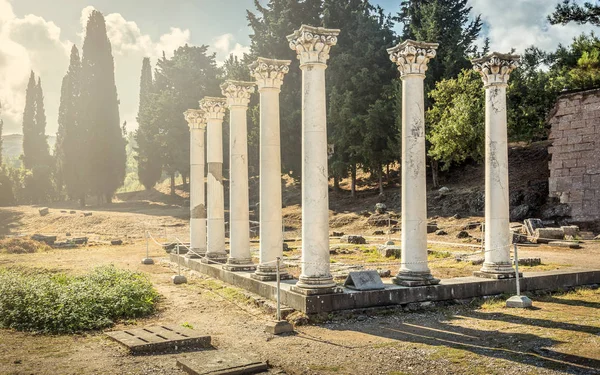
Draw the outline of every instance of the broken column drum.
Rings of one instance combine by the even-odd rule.
[[[279,96],[284,77],[289,71],[290,60],[276,60],[259,57],[250,67],[251,73],[256,80],[260,97],[260,236],[260,262],[253,277],[260,280],[267,281],[276,279],[276,259],[283,256],[282,201],[281,174],[280,117]],[[282,267],[281,274],[284,279],[290,277]]]
[[[440,282],[432,276],[427,263],[427,220],[426,175],[425,127],[424,114],[424,80],[428,62],[436,56],[437,43],[429,43],[408,40],[388,50],[391,60],[397,64],[402,81],[402,209],[401,240],[402,244],[401,253],[402,263],[398,275],[393,279],[394,283],[405,286],[419,286],[436,284]]]
[[[206,97],[200,101],[200,109],[204,112],[207,125],[207,163],[208,167],[207,182],[207,211],[208,215],[207,224],[207,250],[202,262],[207,263],[224,263],[227,259],[227,254],[225,248],[224,192],[222,170],[223,164],[222,125],[225,113],[226,105],[226,98]]]
[[[227,264],[222,267],[230,271],[250,271],[255,270],[250,253],[249,220],[249,193],[248,170],[247,121],[247,110],[251,95],[255,90],[255,83],[251,82],[234,81],[228,80],[221,87],[222,93],[227,99],[227,104],[230,114],[230,177],[229,181],[230,191],[230,252]]]
[[[191,252],[186,253],[189,257],[194,258],[200,257],[205,255],[207,247],[206,228],[206,222],[207,214],[205,202],[205,152],[204,141],[206,126],[206,122],[204,114],[201,110],[191,109],[184,113],[190,129],[190,244]]]
[[[510,257],[510,249],[512,241],[509,218],[509,189],[508,166],[506,89],[510,74],[519,65],[519,56],[502,54],[495,52],[482,58],[473,60],[474,70],[481,74],[484,84],[486,96],[485,127],[485,260],[480,272],[475,272],[475,276],[498,278],[506,278],[515,276]]]
[[[340,30],[303,25],[287,38],[291,49],[296,51],[302,73],[302,241],[302,271],[295,289],[301,292],[320,293],[330,293],[336,285],[330,272],[329,233],[328,160],[325,72],[331,46],[337,45],[337,36]]]

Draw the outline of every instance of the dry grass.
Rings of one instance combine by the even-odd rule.
[[[25,238],[7,238],[5,239],[0,239],[0,253],[7,254],[28,254],[38,252],[46,252],[52,248],[45,243]]]

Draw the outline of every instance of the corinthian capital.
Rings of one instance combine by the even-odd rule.
[[[386,49],[390,55],[390,60],[397,64],[398,68],[402,76],[413,74],[422,75],[427,71],[429,60],[436,56],[436,50],[439,44],[435,43],[419,42],[411,40],[405,40],[405,41],[392,48]]]
[[[255,83],[242,81],[227,80],[226,82],[221,85],[222,94],[226,97],[228,107],[236,106],[240,106],[247,107],[249,103],[251,95],[255,90]]]
[[[297,57],[300,61],[301,66],[305,64],[326,64],[329,57],[329,53],[331,46],[337,45],[337,37],[340,33],[340,29],[330,29],[303,25],[292,34],[287,36],[290,48],[297,52]]]
[[[498,85],[507,85],[511,72],[519,66],[520,60],[520,55],[501,54],[496,51],[481,58],[472,60],[474,70],[480,73],[482,77],[485,86]]]
[[[185,119],[188,123],[190,130],[197,129],[205,130],[206,126],[206,122],[203,111],[198,109],[188,109],[184,114]]]
[[[256,80],[259,90],[265,88],[273,88],[280,89],[284,77],[289,71],[290,60],[281,60],[269,59],[258,56],[257,60],[250,65],[251,74]]]
[[[215,119],[219,120],[223,120],[225,114],[226,108],[226,99],[218,97],[205,97],[199,102],[200,106],[200,110],[204,112],[204,116],[206,120]]]

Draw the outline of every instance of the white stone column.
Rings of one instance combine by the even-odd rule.
[[[207,163],[208,167],[207,184],[207,198],[208,202],[207,207],[208,218],[207,223],[207,252],[201,262],[212,264],[216,262],[221,263],[225,263],[227,259],[227,254],[225,248],[224,192],[222,171],[223,165],[223,151],[222,144],[223,140],[222,131],[222,125],[226,107],[226,98],[206,97],[200,101],[200,109],[204,112],[207,125]]]
[[[486,96],[485,129],[485,151],[486,155],[485,168],[485,253],[483,266],[480,271],[475,272],[475,276],[494,278],[505,278],[516,277],[510,258],[510,250],[512,242],[509,218],[509,189],[508,164],[506,89],[510,74],[519,65],[519,56],[503,54],[494,52],[482,58],[473,60],[474,70],[481,74],[484,84]]]
[[[302,268],[302,272],[294,290],[305,294],[332,293],[336,285],[330,272],[329,236],[328,155],[326,112],[326,98],[325,75],[330,48],[336,44],[340,30],[301,25],[300,29],[287,37],[291,49],[296,51],[302,73]]]
[[[206,220],[207,214],[205,202],[205,150],[204,141],[206,126],[206,122],[204,114],[201,110],[193,109],[189,109],[184,114],[190,129],[190,247],[192,251],[185,255],[191,258],[198,258],[205,255],[207,247],[206,228]]]
[[[289,70],[290,60],[276,60],[259,57],[250,67],[251,73],[256,80],[260,97],[260,240],[260,262],[255,273],[252,277],[260,280],[267,281],[276,279],[276,259],[283,256],[282,201],[281,178],[281,155],[279,95],[284,76]],[[283,279],[291,278],[282,267],[281,272]]]
[[[427,262],[427,214],[425,128],[424,113],[424,80],[429,60],[436,56],[437,43],[416,42],[411,40],[407,40],[402,43],[388,50],[391,60],[396,63],[401,74],[402,86],[402,195],[401,256],[402,262],[399,274],[393,279],[394,283],[405,286],[419,286],[436,284],[440,281],[432,277]]]
[[[226,264],[222,268],[231,271],[252,271],[256,269],[252,262],[250,250],[249,221],[249,191],[248,168],[247,123],[247,110],[251,95],[255,90],[255,82],[234,81],[228,80],[221,87],[222,93],[227,99],[227,104],[230,114],[230,177],[229,181],[230,187],[230,227],[230,253]]]

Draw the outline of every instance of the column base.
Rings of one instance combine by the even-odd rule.
[[[397,276],[392,279],[392,282],[397,285],[410,287],[438,285],[440,280],[433,277],[430,272],[420,272],[400,271]]]
[[[202,250],[197,248],[193,248],[185,254],[185,257],[189,259],[199,259],[205,256],[206,252],[205,248],[204,250]]]
[[[480,271],[474,271],[473,274],[474,276],[483,278],[494,279],[506,279],[515,278],[516,276],[516,272],[508,273],[491,272],[485,271]],[[523,277],[523,275],[520,271],[519,276],[519,277]]]
[[[227,253],[223,252],[224,253],[206,253],[204,257],[202,258],[201,259],[201,263],[208,264],[215,264],[219,263],[222,264],[227,262]]]
[[[487,278],[494,279],[503,279],[514,278],[516,272],[511,263],[484,263],[481,269],[472,273],[477,277]]]
[[[222,266],[222,269],[229,271],[235,272],[242,271],[252,271],[256,270],[256,265],[253,264],[251,258],[243,258],[239,259],[233,258],[229,258],[226,264]]]
[[[256,269],[255,273],[251,275],[251,278],[261,281],[275,281],[277,278],[277,271],[276,266],[270,264],[268,265],[259,264]],[[290,280],[294,278],[286,271],[285,267],[282,263],[280,266],[280,280]]]
[[[319,287],[311,286],[305,286],[299,281],[296,285],[291,287],[290,291],[307,296],[319,295],[330,294],[340,294],[344,293],[343,288],[339,287],[334,282],[334,286]]]

